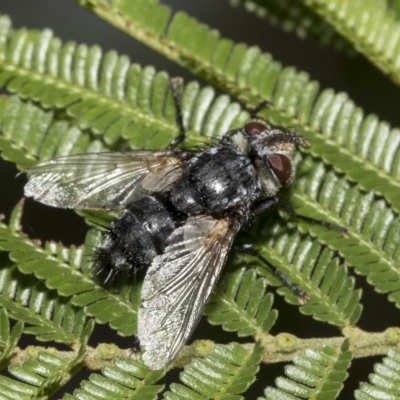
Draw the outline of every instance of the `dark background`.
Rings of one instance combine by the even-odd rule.
[[[172,7],[174,11],[184,10],[199,20],[220,31],[222,36],[251,45],[258,45],[263,51],[268,52],[285,66],[294,66],[309,73],[312,79],[318,80],[322,88],[333,88],[336,92],[346,91],[352,99],[368,113],[374,113],[395,126],[400,126],[400,91],[387,79],[361,56],[349,57],[330,48],[324,48],[311,39],[301,40],[293,33],[283,32],[279,26],[271,26],[267,20],[258,19],[255,15],[246,13],[242,8],[232,8],[227,1],[204,0],[200,1],[170,0],[164,2]],[[49,26],[62,40],[73,40],[79,43],[98,44],[106,51],[114,49],[120,53],[129,55],[131,61],[146,65],[154,65],[157,70],[166,70],[170,76],[183,76],[186,81],[198,78],[160,55],[67,0],[0,0],[0,13],[7,14],[12,18],[14,28],[24,27],[42,29]],[[55,209],[27,200],[23,219],[24,229],[30,236],[48,240],[60,241],[66,245],[83,243],[87,227],[73,211]],[[363,287],[364,312],[358,326],[369,331],[382,331],[388,326],[397,325],[398,313],[392,304],[387,302],[387,296],[375,294],[362,278],[357,278],[357,287]],[[276,297],[275,306],[281,314],[271,333],[290,332],[300,337],[325,336],[337,336],[340,332],[335,328],[315,321],[309,317],[302,316],[295,307],[291,307]],[[17,171],[13,164],[0,160],[0,212],[8,216],[12,208],[23,195],[24,176],[16,177]],[[350,371],[351,379],[346,381],[345,391],[340,396],[341,400],[353,398],[352,393],[362,379],[366,381],[373,370],[372,365],[382,358],[376,357],[354,361]],[[273,383],[275,377],[283,373],[284,364],[262,366],[257,382],[246,395],[246,399],[254,399],[262,395],[262,388]],[[106,326],[97,328],[90,344],[117,341],[121,347],[130,347],[132,338],[119,338]],[[222,332],[221,327],[211,327],[203,322],[196,331],[195,338],[214,338]],[[71,392],[87,374],[81,371],[64,390]],[[225,334],[220,343],[237,340],[236,334]],[[163,379],[166,384],[176,379],[178,372],[174,371]],[[22,346],[29,344],[30,337],[25,337]],[[63,397],[59,394],[53,398]]]

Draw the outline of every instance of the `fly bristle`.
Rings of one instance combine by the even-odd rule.
[[[116,279],[118,283],[117,292],[121,290],[123,283],[128,281],[130,277],[134,276],[134,281],[136,281],[136,275],[140,269],[132,265],[127,264],[126,268],[121,268],[116,266],[113,260],[112,254],[110,250],[106,248],[101,247],[97,247],[93,252],[93,256],[92,261],[97,265],[98,269],[95,276],[99,276],[105,286],[111,286]]]
[[[96,276],[104,277],[103,282],[104,285],[110,284],[115,278],[118,275],[119,269],[113,264],[110,252],[106,249],[99,247],[94,250],[93,255],[93,261],[98,265],[98,270]]]

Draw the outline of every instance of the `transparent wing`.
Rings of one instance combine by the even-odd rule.
[[[74,155],[62,157],[41,163],[25,171],[29,177],[29,181],[25,187],[25,196],[30,197],[45,204],[63,208],[102,209],[114,209],[128,203],[132,199],[135,189],[142,180],[144,189],[155,191],[162,190],[180,177],[180,166],[182,159],[178,152],[164,151],[132,151],[130,152],[110,152]]]
[[[238,229],[232,229],[227,219],[217,220],[209,216],[196,216],[188,219],[185,225],[177,229],[170,235],[164,254],[157,256],[147,271],[142,289],[142,305],[139,311],[138,332],[141,347],[145,351],[143,358],[146,365],[153,369],[160,369],[170,362],[177,354],[187,341],[198,323],[204,308],[215,285],[225,262],[234,237]]]

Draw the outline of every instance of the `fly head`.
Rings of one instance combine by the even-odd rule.
[[[248,143],[248,155],[253,158],[256,169],[262,181],[266,195],[270,197],[274,196],[282,186],[291,185],[294,181],[295,177],[294,158],[296,151],[298,145],[309,148],[310,144],[297,133],[271,127],[262,120],[251,120],[243,127],[242,134],[247,137]]]

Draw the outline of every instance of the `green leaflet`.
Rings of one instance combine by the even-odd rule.
[[[0,305],[8,310],[10,317],[18,321],[23,322],[29,326],[25,326],[24,333],[35,335],[38,341],[53,341],[73,345],[78,341],[86,324],[86,316],[83,309],[80,309],[72,305],[70,298],[62,297],[58,297],[56,291],[52,291],[47,289],[44,284],[39,281],[32,275],[24,275],[18,272],[15,266],[11,268],[7,267],[0,270]]]
[[[213,399],[217,400],[240,399],[244,398],[238,394],[243,393],[255,379],[255,376],[259,369],[258,364],[260,363],[264,349],[258,341],[254,347],[253,351],[246,350],[238,344],[233,343],[228,346],[216,346],[214,352],[206,356],[205,359],[197,359],[180,374],[180,379],[185,385],[172,383],[170,386],[170,391],[164,394],[164,399],[170,400],[191,399]]]
[[[355,391],[355,400],[377,400],[384,399],[395,400],[399,398],[400,390],[399,384],[400,378],[400,352],[396,348],[388,351],[387,357],[382,360],[382,363],[376,364],[374,370],[375,372],[369,376],[369,383],[360,382],[360,389]]]
[[[281,221],[274,222],[262,219],[249,231],[256,237],[264,237],[265,242],[258,246],[263,256],[280,271],[289,277],[291,281],[307,294],[309,298],[300,308],[301,313],[312,315],[314,319],[324,321],[339,326],[354,325],[361,315],[362,307],[359,302],[362,293],[360,289],[354,290],[355,282],[354,277],[348,277],[346,267],[340,263],[334,252],[308,237],[296,232],[288,232],[286,224]],[[254,260],[258,263],[257,272],[266,277],[270,285],[279,286],[278,293],[285,296],[286,301],[292,304],[299,304],[299,298],[287,287],[282,285],[281,280],[268,268],[257,260]],[[267,225],[268,232],[264,231]],[[332,234],[337,235],[338,231]]]
[[[390,12],[386,1],[364,0],[353,0],[350,2],[344,2],[340,0],[303,0],[304,4],[317,13],[338,32],[344,37],[362,54],[381,70],[385,75],[390,77],[396,84],[400,83],[399,65],[398,63],[400,52],[398,44],[398,40],[400,33],[400,23],[394,12]]]
[[[266,284],[265,279],[261,278],[257,279],[256,270],[250,269],[249,270],[247,265],[221,277],[221,278],[212,294],[204,312],[208,316],[208,320],[211,324],[218,325],[222,325],[225,330],[230,331],[236,331],[239,336],[260,335],[269,331],[274,324],[278,315],[276,310],[272,310],[273,296],[271,293],[266,294]]]
[[[45,352],[41,351],[37,353],[33,350],[29,355],[29,359],[23,362],[22,365],[10,365],[8,371],[13,378],[4,376],[0,376],[0,391],[3,399],[46,399],[72,377],[74,368],[82,362],[86,354],[87,344],[89,337],[93,330],[94,326],[93,321],[90,321],[81,333],[79,340],[79,348],[72,359],[68,361],[49,352]]]
[[[332,46],[338,50],[344,50],[346,53],[353,54],[354,50],[338,33],[317,14],[298,1],[288,0],[281,1],[277,0],[270,1],[266,0],[231,0],[230,3],[234,6],[243,6],[249,12],[255,13],[259,18],[268,19],[272,25],[280,24],[282,29],[289,32],[294,31],[300,38],[304,38],[310,36],[324,46]]]
[[[346,339],[340,349],[335,349],[329,346],[324,345],[320,351],[305,350],[302,355],[298,355],[293,358],[293,363],[285,367],[285,373],[288,377],[280,377],[275,380],[277,388],[267,387],[265,391],[265,400],[286,400],[307,399],[314,399],[335,400],[343,387],[343,382],[348,376],[347,370],[351,364],[352,354],[349,350],[349,341]]]
[[[291,202],[299,213],[312,215],[318,218],[327,219],[339,225],[348,227],[348,238],[318,226],[313,227],[307,226],[312,235],[317,235],[319,241],[324,242],[341,254],[349,265],[355,267],[357,272],[368,276],[368,282],[376,287],[377,292],[390,293],[389,298],[399,306],[400,302],[400,275],[399,264],[400,250],[398,246],[400,238],[400,221],[398,215],[388,208],[384,200],[375,198],[373,193],[366,193],[331,171],[327,172],[309,156],[301,164],[297,186],[291,198]]]
[[[81,388],[75,390],[73,395],[66,394],[63,398],[65,400],[77,400],[79,399],[96,400],[100,397],[106,399],[120,400],[129,399],[134,399],[149,400],[156,399],[157,394],[163,389],[163,385],[155,385],[155,383],[162,378],[166,371],[149,371],[140,361],[115,358],[111,366],[104,367],[101,374],[91,374],[89,378],[81,383]]]
[[[400,133],[398,129],[391,129],[387,123],[379,121],[375,115],[365,117],[362,110],[358,107],[343,93],[336,94],[331,90],[319,91],[318,83],[311,81],[306,73],[297,71],[291,67],[282,68],[269,54],[263,53],[256,47],[248,47],[243,44],[234,44],[231,40],[220,38],[218,33],[180,11],[171,18],[171,9],[156,2],[121,0],[80,0],[79,3],[117,27],[217,86],[234,97],[239,97],[247,104],[257,104],[262,100],[267,100],[272,104],[262,113],[270,122],[291,129],[294,125],[313,145],[311,153],[333,166],[335,170],[346,174],[350,180],[356,182],[360,187],[385,197],[396,211],[400,211],[400,203],[398,193],[400,189]],[[365,30],[366,33],[380,32],[380,21],[375,20],[377,28]],[[382,15],[379,9],[376,14],[372,11],[367,15]],[[355,5],[354,12],[363,7]],[[392,40],[398,40],[395,33]],[[396,43],[392,41],[390,47]]]
[[[13,353],[14,350],[22,333],[24,325],[21,321],[18,321],[10,331],[10,324],[8,314],[6,309],[1,308],[0,311],[0,368],[4,362],[6,362]]]
[[[18,168],[24,169],[36,163],[38,159],[42,161],[61,156],[80,153],[101,151],[105,148],[99,140],[92,140],[90,136],[72,124],[71,121],[57,118],[52,111],[45,111],[33,104],[33,103],[21,101],[18,97],[13,96],[8,99],[4,97],[0,99],[0,127],[1,131],[0,142],[0,149],[3,158],[16,163]]]

